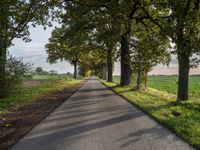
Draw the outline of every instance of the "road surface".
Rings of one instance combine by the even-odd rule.
[[[12,150],[189,150],[194,149],[171,132],[153,120],[140,110],[131,105],[127,101],[113,93],[112,91],[108,89],[96,79],[92,78],[86,82],[86,84],[81,88],[71,97],[67,100],[38,125],[15,145],[13,146]]]

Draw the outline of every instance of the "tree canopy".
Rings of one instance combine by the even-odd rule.
[[[22,0],[20,1],[1,1],[0,10],[0,37],[1,57],[5,59],[7,46],[10,46],[13,38],[21,38],[26,41],[29,41],[29,25],[50,25],[49,18],[51,17],[59,21],[61,27],[54,29],[46,47],[49,62],[54,63],[58,60],[67,61],[74,66],[74,78],[76,78],[78,72],[83,75],[89,72],[107,79],[107,81],[112,82],[114,63],[116,60],[120,61],[121,73],[120,85],[125,86],[130,84],[132,74],[136,74],[138,80],[137,84],[139,85],[141,76],[145,77],[150,70],[159,63],[169,64],[171,54],[177,55],[179,68],[178,90],[177,99],[179,101],[188,99],[188,82],[189,70],[191,66],[197,66],[199,62],[198,57],[193,57],[199,55],[200,39],[200,19],[199,0],[182,0],[178,1],[166,0],[150,0],[145,1],[133,0],[129,1],[121,0],[96,0],[92,1],[88,0],[74,0],[60,1],[48,0],[42,1],[34,0],[26,1]],[[176,46],[173,48],[171,47],[172,43]],[[2,69],[5,63],[2,63]],[[3,68],[0,72],[4,72]]]

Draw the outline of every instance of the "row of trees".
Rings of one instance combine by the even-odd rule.
[[[109,82],[112,82],[112,73],[114,61],[119,57],[121,65],[121,78],[120,85],[125,86],[130,84],[132,74],[137,74],[137,88],[141,88],[141,83],[146,80],[147,74],[154,66],[160,63],[169,64],[171,54],[176,54],[178,58],[179,71],[178,82],[178,89],[177,100],[179,101],[188,99],[188,80],[190,67],[197,66],[199,60],[196,56],[199,54],[200,40],[200,21],[199,0],[134,0],[92,0],[94,1],[86,0],[81,1],[77,0],[69,0],[60,3],[60,11],[57,12],[57,17],[62,21],[62,27],[55,29],[50,40],[46,47],[50,62],[53,62],[58,59],[64,59],[72,63],[76,69],[76,67],[78,62],[82,66],[88,62],[92,63],[91,69],[96,73],[104,77],[104,72],[107,72],[107,78]],[[61,31],[56,38],[54,33]],[[97,57],[98,53],[99,54],[104,56]],[[171,47],[174,43],[175,47]],[[93,57],[92,60],[88,58]]]
[[[37,67],[33,73],[33,74],[36,73],[38,75],[56,75],[59,73],[55,70],[46,71],[41,67]]]
[[[177,101],[188,100],[188,79],[190,67],[197,65],[199,61],[197,55],[199,54],[200,24],[200,19],[199,0],[107,0],[48,0],[42,1],[38,0],[18,1],[2,0],[0,3],[0,47],[1,61],[0,80],[1,88],[0,97],[3,96],[5,72],[6,50],[11,45],[12,39],[17,37],[22,38],[26,41],[29,41],[28,34],[29,36],[28,28],[30,23],[34,26],[39,24],[44,25],[50,25],[49,20],[50,14],[53,19],[57,19],[63,26],[54,30],[48,44],[46,46],[48,56],[48,62],[53,63],[59,59],[67,61],[74,65],[74,79],[77,75],[77,69],[83,75],[87,74],[91,69],[97,75],[103,78],[107,77],[108,82],[112,82],[113,63],[119,57],[121,66],[121,78],[120,85],[125,86],[130,84],[132,74],[137,74],[137,87],[140,88],[141,83],[146,80],[147,73],[156,65],[160,63],[168,64],[170,60],[170,54],[175,54],[178,56],[179,72]],[[175,46],[171,48],[172,42]]]

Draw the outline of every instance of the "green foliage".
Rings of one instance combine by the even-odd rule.
[[[38,75],[42,74],[44,70],[43,69],[42,67],[37,67],[35,70],[35,71]]]
[[[200,148],[200,120],[199,107],[200,103],[199,100],[190,100],[186,102],[183,102],[179,104],[175,103],[174,100],[176,97],[176,95],[164,92],[154,89],[150,89],[146,91],[136,91],[130,86],[123,87],[119,87],[117,83],[111,83],[105,82],[103,81],[104,84],[113,89],[116,93],[121,95],[127,99],[129,101],[138,107],[146,112],[152,117],[163,124],[167,127],[174,131],[174,132],[187,141],[198,148]]]
[[[11,43],[14,38],[21,38],[26,41],[30,41],[29,34],[30,36],[29,29],[29,25],[35,26],[38,25],[50,25],[49,19],[50,17],[50,8],[54,8],[53,7],[56,3],[56,1],[42,0],[44,1],[36,0],[23,0],[13,1],[1,0],[0,5],[0,22],[1,20],[0,27],[0,33],[3,38],[5,38],[7,47],[10,46]]]
[[[10,95],[13,91],[17,89],[17,87],[21,82],[23,77],[27,75],[30,75],[32,71],[32,64],[28,63],[23,63],[22,60],[14,57],[10,56],[7,61],[5,68],[6,70],[5,84],[4,91],[3,91],[5,96],[6,96]]]
[[[37,25],[41,25],[45,26],[50,26],[51,24],[49,21],[51,12],[49,10],[51,9],[53,12],[53,7],[59,2],[57,1],[42,0],[44,1],[38,0],[16,0],[12,1],[6,0],[1,0],[0,3],[0,97],[4,97],[5,95],[3,91],[7,91],[9,89],[5,89],[6,85],[12,83],[7,83],[6,74],[7,49],[12,45],[12,43],[13,39],[17,38],[21,38],[23,41],[28,42],[30,41],[29,32],[29,28],[31,25],[34,27]]]
[[[199,0],[186,0],[174,1],[168,0],[162,1],[158,0],[154,0],[148,3],[143,2],[139,2],[140,7],[147,17],[153,23],[161,30],[161,34],[169,37],[175,45],[175,47],[172,53],[177,54],[178,58],[179,66],[178,91],[177,96],[177,101],[182,101],[188,99],[188,82],[189,70],[191,66],[196,66],[199,62],[197,55],[199,55],[200,39],[200,20],[200,4]],[[193,56],[197,58],[189,60]]]
[[[131,42],[132,47],[130,48],[131,52],[131,55],[132,73],[135,73],[137,76],[137,88],[139,89],[142,85],[144,83],[146,87],[146,83],[147,73],[150,71],[157,65],[161,63],[166,64],[168,64],[170,60],[170,53],[168,49],[169,45],[169,40],[161,35],[160,34],[158,30],[156,33],[156,26],[154,25],[148,26],[153,30],[149,30],[142,26],[142,24],[134,27],[133,31],[132,29],[133,38]]]

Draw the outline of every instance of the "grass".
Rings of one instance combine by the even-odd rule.
[[[165,77],[159,76],[156,79],[156,75],[148,78],[150,79],[154,79],[149,81],[150,88],[146,91],[138,91],[134,90],[132,86],[119,87],[117,82],[113,83],[109,83],[104,81],[102,81],[105,85],[113,89],[117,93],[123,96],[129,101],[146,112],[152,117],[163,124],[167,127],[173,131],[178,135],[187,141],[191,144],[200,149],[200,98],[196,97],[191,97],[191,99],[185,102],[178,104],[175,102],[176,98],[176,92],[165,87],[169,87],[176,88],[168,84],[171,83],[175,85],[175,81],[176,77],[175,76],[171,77]],[[190,92],[194,92],[193,96],[197,96],[200,88],[194,88],[193,83],[189,85],[193,88]],[[193,81],[197,80],[196,81],[200,80],[200,77],[195,77],[195,76],[189,79]],[[163,78],[165,82],[163,82]],[[155,84],[158,83],[158,85]]]
[[[71,75],[59,74],[61,75],[33,75],[32,78],[34,80],[69,80],[73,78],[73,76]]]
[[[149,87],[170,93],[176,94],[177,92],[177,85],[178,77],[174,75],[175,76],[171,76],[160,75],[156,76],[148,76],[148,87]],[[200,76],[196,75],[198,76],[190,76],[189,79],[189,95],[193,97],[198,97],[200,94]],[[118,76],[114,76],[114,81],[118,82],[120,81],[120,77]]]
[[[37,76],[32,78],[35,80],[45,80],[45,82],[43,82],[37,86],[32,86],[34,87],[28,86],[21,86],[17,89],[15,91],[13,94],[6,98],[0,99],[0,113],[3,113],[7,111],[12,106],[17,107],[28,104],[36,100],[40,97],[45,95],[49,93],[61,90],[65,88],[69,88],[81,82],[83,80],[74,80],[70,77],[66,76],[54,76],[52,79],[52,76]]]

